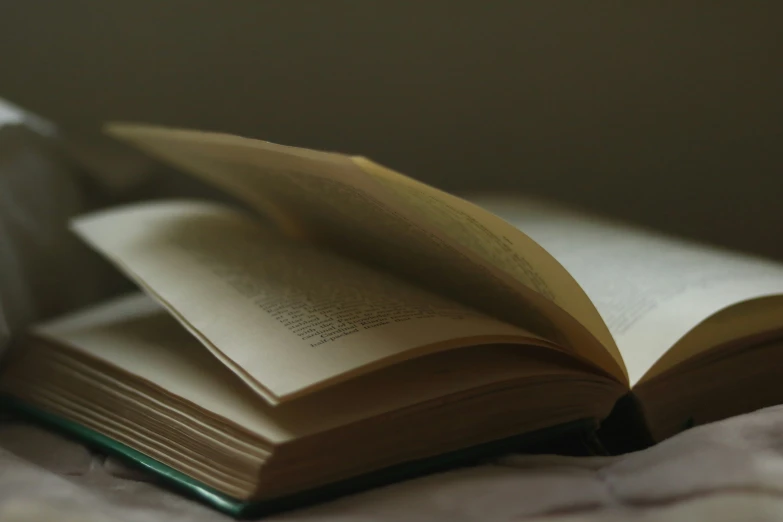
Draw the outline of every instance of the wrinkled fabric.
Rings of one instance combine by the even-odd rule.
[[[693,429],[649,449],[623,456],[580,458],[571,457],[510,455],[479,465],[418,478],[266,518],[275,521],[455,521],[555,521],[559,522],[633,520],[656,521],[702,520],[783,521],[783,407],[775,407]],[[0,424],[0,520],[29,522],[42,520],[213,522],[230,520],[207,507],[156,486],[155,478],[102,455],[91,453],[79,444],[20,421],[7,420]]]
[[[65,156],[54,138],[24,125],[16,124],[7,111],[0,113],[0,357],[14,337],[35,321],[72,310],[117,291],[121,278],[108,264],[93,253],[68,230],[68,221],[72,217],[95,208],[101,194]]]

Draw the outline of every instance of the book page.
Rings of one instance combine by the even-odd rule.
[[[578,357],[592,362],[622,381],[626,380],[622,359],[609,332],[594,306],[570,275],[548,253],[520,231],[478,207],[372,163],[366,159],[276,145],[265,142],[226,135],[128,125],[112,125],[110,133],[237,196],[271,218],[287,233],[326,245],[329,249],[392,273],[436,293],[465,304],[559,344]]]
[[[766,260],[698,244],[530,199],[518,198],[487,197],[476,201],[524,230],[557,258],[582,286],[605,320],[620,349],[633,384],[671,367],[684,359],[726,342],[766,330],[783,329],[783,266]]]
[[[193,202],[162,202],[134,205],[79,218],[73,226],[79,235],[113,262],[167,308],[222,361],[272,403],[283,400],[417,354],[476,344],[515,342],[552,345],[532,333],[491,318],[478,311],[420,289],[386,274],[321,250],[308,243],[286,237],[239,212],[216,204]]]
[[[426,401],[484,387],[494,383],[527,379],[532,383],[543,380],[584,381],[592,378],[600,382],[601,378],[583,373],[587,367],[548,357],[539,350],[523,353],[511,346],[475,347],[404,362],[280,405],[272,406],[263,402],[233,374],[223,366],[160,305],[144,294],[129,294],[36,326],[32,333],[50,341],[62,351],[73,350],[107,363],[208,411],[248,429],[275,445],[354,423],[378,415],[414,406]],[[615,396],[623,393],[622,386],[616,385]]]

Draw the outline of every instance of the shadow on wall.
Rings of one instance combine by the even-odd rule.
[[[94,0],[49,3],[45,12],[34,3],[9,2],[0,7],[0,94],[87,136],[105,119],[127,119],[229,131],[286,143],[360,153],[449,190],[510,188],[556,198],[675,232],[783,259],[780,201],[783,191],[783,40],[780,36],[781,3],[746,4],[727,0],[679,3],[639,3],[414,1],[246,2],[123,0],[108,4]]]

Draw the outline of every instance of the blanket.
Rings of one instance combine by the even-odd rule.
[[[271,521],[454,521],[538,521],[557,522],[633,520],[736,520],[783,521],[783,405],[692,429],[647,450],[614,457],[570,457],[539,455],[509,455],[477,465],[426,476],[267,518]],[[194,522],[216,522],[230,520],[211,509],[159,487],[152,478],[109,457],[93,453],[76,443],[13,418],[0,419],[0,520],[7,522],[75,521],[92,522],[139,522],[143,521]]]

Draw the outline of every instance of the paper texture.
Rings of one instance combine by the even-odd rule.
[[[317,249],[306,243],[289,240],[240,213],[215,204],[192,202],[142,204],[78,219],[74,226],[76,231],[159,300],[222,361],[272,404],[303,392],[422,353],[492,342],[522,342],[548,344],[533,334],[488,317],[472,309],[414,287],[391,276]]]
[[[290,147],[229,135],[131,125],[113,124],[108,129],[111,134],[234,195],[277,222],[284,231],[322,244],[342,255],[375,265],[436,293],[464,303],[551,340],[618,377],[625,380],[621,358],[597,311],[565,270],[554,259],[521,232],[479,208],[380,167],[365,159]]]
[[[628,369],[631,385],[690,356],[712,348],[718,344],[761,331],[783,328],[783,267],[773,262],[665,236],[660,234],[533,200],[521,198],[476,198],[480,203],[527,232],[558,259],[582,286],[598,309],[616,340]],[[692,329],[715,314],[739,303],[763,298],[761,302],[733,310],[726,310],[691,335]],[[666,363],[650,372],[666,353]]]

